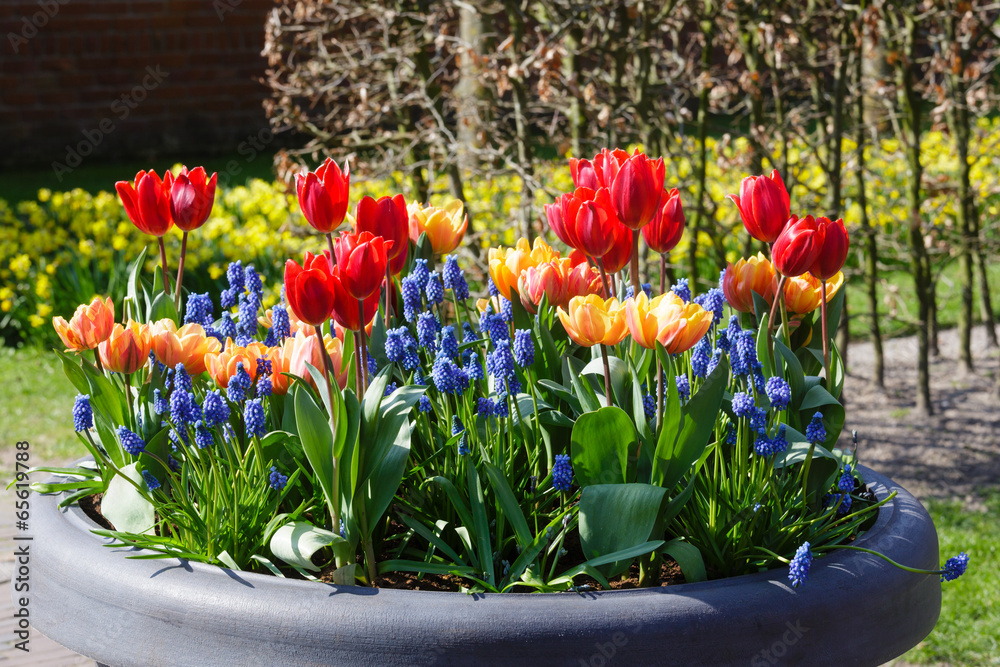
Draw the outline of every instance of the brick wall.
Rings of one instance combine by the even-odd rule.
[[[0,0],[0,166],[34,164],[72,167],[95,157],[144,157],[159,154],[229,152],[250,134],[256,135],[267,124],[261,103],[267,91],[258,80],[263,75],[263,25],[272,0]]]

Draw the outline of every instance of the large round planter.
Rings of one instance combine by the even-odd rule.
[[[482,595],[360,588],[282,579],[182,561],[126,559],[136,551],[107,548],[104,540],[88,532],[94,525],[78,507],[57,510],[58,495],[34,500],[30,614],[34,627],[57,642],[107,665],[482,665],[486,664],[593,665],[878,665],[905,652],[932,631],[940,612],[940,578],[906,572],[862,552],[840,551],[814,561],[808,584],[795,590],[789,586],[786,569],[708,582],[639,590],[583,593]],[[933,570],[938,567],[938,540],[930,516],[912,495],[887,478],[862,467],[861,474],[881,499],[895,489],[897,496],[880,510],[877,523],[855,542],[909,565]]]

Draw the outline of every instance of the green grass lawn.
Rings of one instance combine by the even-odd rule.
[[[59,463],[87,453],[74,434],[71,412],[76,392],[65,376],[57,356],[52,351],[27,348],[17,350],[0,347],[0,432],[4,437],[3,475],[8,478],[13,470],[13,458],[6,454],[18,440],[30,441],[31,464]]]
[[[928,507],[938,530],[942,560],[964,550],[971,557],[968,573],[956,581],[943,583],[941,616],[936,628],[928,638],[904,656],[904,660],[913,663],[981,666],[1000,665],[1000,608],[996,600],[1000,587],[1000,536],[997,531],[997,517],[1000,512],[1000,489],[991,489],[986,498],[986,511],[965,511],[960,501],[932,502]]]

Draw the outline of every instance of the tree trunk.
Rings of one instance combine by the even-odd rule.
[[[985,325],[987,337],[987,345],[991,348],[998,348],[998,339],[996,331],[995,318],[991,300],[991,291],[987,271],[987,262],[982,247],[982,241],[979,220],[978,207],[973,207],[969,212],[972,231],[972,235],[975,241],[974,250],[974,262],[978,278],[980,301],[981,318]]]
[[[914,66],[916,25],[914,16],[908,14],[903,17],[903,27],[896,22],[895,29],[902,29],[903,56],[896,63],[897,93],[900,105],[908,165],[907,202],[909,217],[908,238],[911,256],[911,270],[913,274],[918,304],[917,338],[918,344],[916,410],[925,415],[932,415],[929,381],[929,354],[930,318],[932,314],[932,293],[927,266],[926,253],[920,213],[922,168],[920,156],[921,120],[921,100],[914,86]]]
[[[691,227],[689,240],[688,261],[689,280],[693,290],[697,287],[699,275],[697,261],[698,230],[705,226],[705,203],[707,156],[707,132],[709,105],[709,93],[708,78],[711,70],[714,26],[712,3],[706,1],[704,10],[705,14],[700,23],[701,31],[704,43],[701,60],[702,88],[700,92],[697,118],[698,146],[696,200],[696,211],[695,220]]]
[[[857,200],[860,211],[860,223],[865,250],[864,259],[864,274],[869,315],[869,331],[873,347],[873,369],[871,381],[877,388],[884,388],[884,357],[878,307],[878,248],[876,231],[870,223],[867,211],[865,164],[866,127],[864,73],[864,36],[860,41],[855,64],[855,75],[857,88],[855,137],[856,143],[856,166]]]

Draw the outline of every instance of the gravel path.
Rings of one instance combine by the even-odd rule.
[[[848,356],[848,374],[844,391],[847,419],[841,445],[849,445],[852,428],[858,430],[859,456],[862,463],[890,476],[920,498],[961,498],[968,506],[974,506],[982,493],[1000,484],[1000,353],[986,347],[985,329],[978,327],[973,332],[973,351],[976,370],[971,375],[963,372],[958,361],[958,338],[956,330],[942,331],[939,336],[940,356],[931,363],[931,391],[934,414],[927,418],[915,411],[916,355],[917,346],[915,338],[894,339],[885,343],[885,391],[872,387],[873,346],[869,343],[851,344]]]

